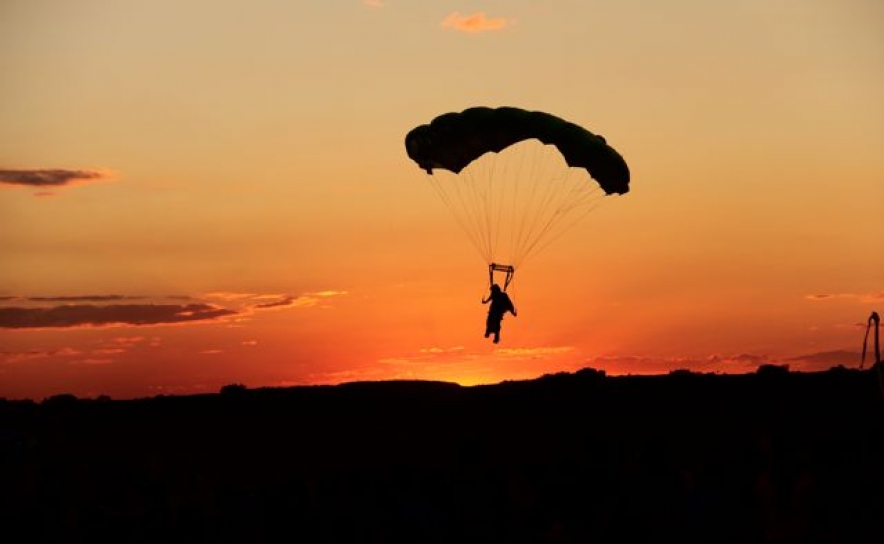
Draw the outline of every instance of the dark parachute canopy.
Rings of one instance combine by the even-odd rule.
[[[510,282],[516,269],[593,210],[610,195],[628,193],[631,173],[622,156],[609,145],[603,137],[548,113],[511,107],[474,107],[458,112],[445,113],[409,131],[405,138],[406,153],[426,174],[424,175],[488,265],[492,283],[496,272],[506,272],[504,287]]]
[[[514,144],[529,139],[536,139],[545,144],[556,146],[568,166],[583,168],[595,179],[606,194],[623,194],[629,191],[630,174],[628,166],[621,155],[606,143],[604,137],[592,133],[580,126],[545,112],[531,111],[513,107],[473,107],[463,111],[442,114],[427,124],[416,127],[406,135],[405,143],[408,156],[430,175],[434,169],[445,169],[457,174],[470,163],[489,152],[497,153]]]

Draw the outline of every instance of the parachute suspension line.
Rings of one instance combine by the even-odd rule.
[[[537,204],[538,200],[542,203],[544,199],[537,196],[542,186],[541,180],[543,176],[542,167],[542,152],[547,146],[534,147],[528,151],[527,146],[521,146],[520,166],[518,171],[514,174],[519,185],[523,184],[527,185],[524,203],[522,205],[525,213],[514,214],[514,218],[518,218],[518,228],[513,229],[514,240],[512,244],[513,252],[511,259],[515,263],[520,263],[518,252],[531,238],[533,229],[543,209],[542,204]],[[514,207],[519,205],[515,201]],[[529,164],[525,166],[526,160]]]
[[[529,257],[533,257],[597,207],[604,192],[583,168],[568,167],[557,147],[531,139],[510,146],[498,152],[489,151],[457,173],[441,168],[427,176],[432,186],[487,264],[518,269]],[[512,282],[512,271],[505,282]],[[497,273],[506,271],[498,268]]]
[[[472,210],[471,215],[475,222],[476,236],[481,241],[483,248],[481,252],[487,263],[491,264],[497,254],[500,240],[500,234],[503,230],[503,202],[506,194],[507,184],[498,179],[505,174],[507,168],[499,166],[492,153],[488,153],[484,160],[476,161],[461,171],[460,178],[471,187]]]
[[[476,238],[479,242],[480,253],[487,262],[490,258],[492,250],[487,234],[487,222],[485,218],[488,206],[488,191],[487,184],[480,178],[473,176],[471,170],[464,170],[460,177],[455,177],[455,185],[464,189],[468,196],[464,198],[465,206],[469,210],[468,215],[472,220]]]
[[[574,219],[557,230],[558,231],[550,235],[542,235],[526,250],[522,258],[524,260],[539,253],[551,244],[574,226],[580,222],[593,212],[601,202],[604,197],[600,188],[594,188],[589,195],[582,195],[580,203],[574,207],[582,205],[586,206],[582,213],[571,219]],[[564,215],[559,217],[564,220]],[[557,221],[560,225],[562,221]]]
[[[518,266],[523,261],[522,250],[538,236],[538,224],[542,222],[542,218],[548,213],[550,203],[554,197],[556,185],[552,179],[548,179],[550,168],[549,146],[536,146],[527,151],[522,148],[522,163],[519,170],[515,175],[519,183],[527,185],[527,190],[523,196],[524,200],[515,205],[521,206],[523,213],[517,214],[513,221],[519,224],[514,230],[513,254],[511,260],[513,265]],[[526,160],[529,164],[525,165]]]
[[[540,177],[537,171],[538,164],[537,160],[539,141],[536,146],[526,143],[517,144],[500,153],[489,153],[484,160],[477,163],[477,170],[483,178],[496,185],[492,189],[495,201],[489,210],[489,238],[492,242],[491,247],[492,261],[498,254],[498,249],[508,231],[508,249],[507,262],[512,266],[517,264],[514,260],[518,258],[518,250],[524,243],[527,222],[524,213],[520,213],[520,204],[524,211],[532,211],[525,204],[526,199],[522,196],[522,187],[527,179],[529,183],[534,182],[528,195],[527,201],[530,205],[530,197],[536,194]]]
[[[548,113],[511,107],[476,107],[441,115],[409,131],[405,139],[406,153],[419,167],[429,173],[435,189],[476,248],[489,264],[500,264],[498,249],[512,250],[512,254],[500,258],[507,260],[506,266],[518,267],[528,257],[546,245],[550,237],[557,233],[575,213],[578,202],[585,202],[583,195],[593,187],[582,184],[582,191],[567,190],[574,176],[560,173],[583,170],[602,187],[604,193],[625,194],[629,189],[629,168],[621,156],[601,138],[574,124]],[[440,182],[433,176],[434,170],[451,174]],[[499,249],[508,242],[512,247]],[[596,172],[602,177],[596,178],[591,172]]]
[[[522,180],[518,173],[522,169],[516,169],[515,171],[507,172],[507,176],[513,178],[511,185],[512,186],[510,202],[511,205],[509,217],[514,218],[519,217],[519,205],[522,186]],[[509,228],[509,247],[514,248],[518,247],[518,233],[516,228]],[[521,154],[519,164],[524,164],[524,154]]]
[[[487,180],[486,187],[487,200],[485,202],[485,212],[484,216],[489,250],[487,260],[491,261],[496,253],[497,249],[497,234],[499,230],[499,212],[497,215],[497,221],[495,221],[495,206],[497,206],[495,196],[496,186],[495,182],[497,167],[496,161],[487,161],[489,172],[481,178]]]
[[[549,223],[555,220],[556,211],[555,206],[556,193],[559,188],[559,181],[560,177],[554,177],[543,184],[544,188],[537,203],[531,205],[535,206],[534,212],[531,217],[531,222],[526,231],[525,239],[519,242],[519,248],[527,248],[535,245],[548,229]],[[523,250],[515,260],[521,262],[525,256]],[[537,185],[542,185],[538,181]]]
[[[455,183],[456,179],[453,175],[437,173],[425,176],[429,179],[431,185],[435,190],[458,224],[465,233],[472,244],[481,255],[486,255],[487,251],[482,246],[481,238],[477,232],[476,226],[470,222],[470,218],[475,218],[474,214],[469,213],[469,206],[466,204],[462,189]],[[447,187],[454,186],[456,189],[446,190],[443,185]],[[453,197],[456,194],[459,197],[456,203]]]
[[[596,207],[603,192],[583,169],[567,168],[553,146],[540,144],[534,146],[513,146],[520,149],[518,169],[510,183],[513,189],[514,227],[511,231],[513,252],[510,264],[518,267],[528,258],[547,246],[578,221],[572,221],[562,228],[563,222],[581,208],[588,208],[585,215],[580,213],[579,220]],[[517,214],[514,209],[521,204],[524,213]],[[526,184],[528,188],[523,195],[521,191]],[[516,202],[519,197],[524,197],[522,202]]]
[[[464,177],[450,176],[448,182],[451,186],[453,191],[456,191],[463,203],[466,218],[474,237],[476,241],[476,247],[482,255],[488,254],[487,237],[482,234],[485,232],[481,219],[481,215],[477,211],[481,201],[478,191],[470,178],[465,176]]]

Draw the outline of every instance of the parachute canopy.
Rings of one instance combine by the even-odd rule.
[[[509,284],[515,270],[529,257],[534,255],[591,211],[608,195],[628,193],[630,180],[629,168],[619,153],[609,146],[603,137],[548,113],[509,107],[473,107],[460,112],[446,113],[409,131],[405,139],[406,153],[426,173],[425,177],[436,191],[488,265],[492,283],[494,271],[507,273],[504,285]]]
[[[513,107],[473,107],[460,112],[447,113],[437,117],[427,124],[416,127],[406,135],[405,143],[408,156],[430,175],[434,169],[446,169],[456,174],[472,162],[488,152],[499,152],[516,143],[529,139],[536,139],[545,144],[556,146],[569,167],[583,168],[595,179],[606,194],[623,194],[629,191],[630,174],[627,164],[619,153],[607,144],[604,137],[592,133],[580,126],[545,112],[531,111]]]

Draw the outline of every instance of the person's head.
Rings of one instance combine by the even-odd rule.
[[[491,292],[495,294],[497,294],[501,292],[501,290],[498,284],[492,284],[491,287]]]

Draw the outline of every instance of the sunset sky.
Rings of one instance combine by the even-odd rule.
[[[884,3],[877,0],[672,0],[428,1],[402,0],[1,0],[0,5],[0,289],[0,397],[41,399],[55,394],[125,398],[215,391],[232,382],[254,387],[408,378],[487,384],[591,367],[613,374],[664,373],[674,369],[729,373],[751,372],[763,363],[788,364],[793,371],[857,366],[868,315],[884,308]],[[597,208],[519,269],[510,291],[520,314],[504,319],[500,345],[483,338],[488,269],[403,146],[408,131],[440,114],[480,106],[513,106],[552,113],[602,135],[629,163],[631,192],[604,198]]]

